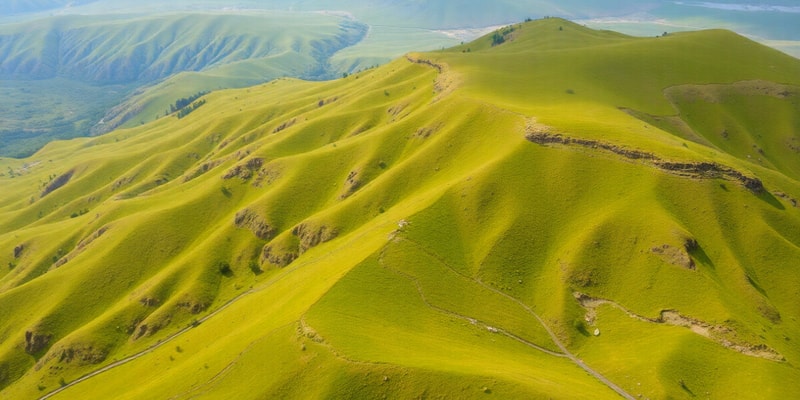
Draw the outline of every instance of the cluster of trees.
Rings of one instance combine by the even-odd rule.
[[[180,109],[177,113],[177,118],[181,119],[195,110],[206,103],[206,99],[202,99],[200,100],[195,102],[190,105],[192,106],[186,106]]]
[[[495,32],[492,37],[492,46],[496,46],[502,44],[506,41],[508,35],[509,35],[517,29],[513,26],[509,26]]]
[[[165,112],[165,116],[174,113],[183,109],[190,105],[194,105],[192,103],[199,98],[209,93],[208,91],[202,91],[189,96],[190,97],[181,98],[175,101],[175,103],[170,105],[170,109]]]

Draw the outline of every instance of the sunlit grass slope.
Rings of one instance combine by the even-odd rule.
[[[0,311],[0,397],[36,399],[60,389],[52,398],[502,398],[789,398],[800,389],[799,309],[800,193],[794,144],[800,137],[795,91],[800,84],[800,62],[725,31],[709,31],[646,39],[590,30],[558,18],[521,24],[451,50],[409,55],[384,66],[325,83],[283,79],[251,88],[210,93],[204,105],[182,119],[172,117],[95,138],[52,143],[27,160],[0,159]],[[753,142],[763,149],[760,162],[749,152]],[[71,385],[107,365],[113,368]],[[770,123],[758,124],[757,115],[771,115]],[[715,136],[722,126],[729,130],[728,138]]]

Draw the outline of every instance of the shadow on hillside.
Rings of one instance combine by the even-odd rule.
[[[783,204],[767,190],[763,190],[762,192],[757,195],[758,198],[770,205],[779,210],[786,210]]]
[[[694,246],[691,250],[688,251],[690,256],[695,260],[701,264],[706,266],[713,270],[715,269],[715,265],[707,254],[699,244]]]

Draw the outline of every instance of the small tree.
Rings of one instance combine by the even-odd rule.
[[[495,32],[492,37],[492,46],[496,46],[504,43],[505,41],[505,37],[499,32]]]

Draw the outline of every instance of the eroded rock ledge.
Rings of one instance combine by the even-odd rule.
[[[734,181],[741,184],[750,191],[757,194],[762,193],[764,189],[762,182],[757,178],[748,176],[729,167],[712,162],[676,162],[664,160],[649,152],[629,149],[616,145],[596,140],[570,137],[561,134],[529,129],[525,136],[527,140],[541,145],[558,144],[569,146],[578,146],[610,152],[634,160],[641,160],[661,170],[684,177],[707,179],[724,179]]]
[[[597,308],[603,305],[609,305],[623,311],[630,317],[640,321],[688,328],[694,333],[714,341],[727,349],[733,350],[745,355],[756,357],[778,362],[786,362],[785,358],[779,353],[765,344],[753,344],[737,341],[735,329],[725,325],[715,325],[680,314],[677,310],[668,309],[662,310],[657,318],[649,318],[635,313],[615,302],[607,299],[595,298],[581,292],[573,292],[574,297],[586,311],[585,319],[588,324],[594,325],[597,318]]]

